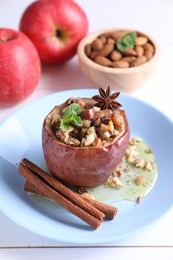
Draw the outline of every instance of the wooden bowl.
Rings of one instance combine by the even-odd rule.
[[[107,67],[100,65],[96,63],[86,56],[85,51],[85,46],[93,42],[96,38],[102,34],[111,32],[116,30],[119,31],[119,29],[108,29],[93,33],[83,38],[80,42],[78,46],[77,52],[81,70],[86,78],[92,83],[94,87],[101,87],[106,88],[108,85],[114,90],[126,93],[130,93],[135,91],[141,87],[141,86],[147,82],[152,75],[158,63],[160,51],[160,48],[157,42],[150,36],[142,32],[134,30],[139,34],[147,37],[154,47],[155,51],[153,57],[145,63],[141,65],[135,67],[123,68],[117,68]],[[127,31],[133,31],[131,30],[124,30]]]

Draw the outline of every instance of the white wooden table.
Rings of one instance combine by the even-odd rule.
[[[148,83],[132,95],[151,104],[160,110],[165,114],[173,121],[173,96],[172,92],[173,84],[173,33],[172,29],[173,19],[173,0],[155,0],[151,1],[147,0],[126,0],[122,1],[112,0],[89,1],[81,0],[76,0],[83,8],[87,14],[90,22],[90,33],[100,29],[113,27],[122,28],[134,28],[149,33],[157,39],[161,47],[161,55],[160,62],[155,73]],[[162,218],[146,230],[132,237],[109,244],[91,247],[86,247],[66,244],[45,238],[30,232],[17,225],[5,216],[3,212],[0,212],[0,259],[58,259],[91,259],[99,258],[102,259],[116,259],[125,259],[125,256],[130,256],[130,259],[138,259],[136,258],[146,259],[146,257],[157,259],[173,259],[173,206]],[[79,88],[86,88],[91,86],[83,77],[80,71],[78,61],[75,56],[70,62],[60,67],[43,67],[42,77],[39,85],[33,94],[27,99],[21,103],[13,107],[7,108],[0,108],[0,120],[2,120],[16,110],[26,104],[41,97],[61,90]],[[27,5],[33,1],[30,0],[0,0],[0,27],[18,28],[20,16]]]

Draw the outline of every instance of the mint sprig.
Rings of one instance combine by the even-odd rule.
[[[136,42],[136,38],[137,36],[136,32],[131,32],[125,35],[120,39],[118,40],[116,46],[117,46],[117,50],[118,49],[122,52],[126,51],[129,48],[134,48]]]
[[[81,106],[77,103],[73,103],[71,104],[66,108],[62,118],[61,117],[60,124],[60,129],[63,131],[67,131],[69,130],[69,126],[70,124],[78,126],[82,126],[83,124],[83,122],[80,116],[80,115],[82,111],[82,110]]]

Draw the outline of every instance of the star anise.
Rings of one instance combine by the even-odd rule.
[[[96,95],[92,97],[97,103],[94,105],[99,107],[103,110],[107,109],[111,109],[113,112],[116,108],[117,109],[122,106],[119,102],[115,101],[115,99],[119,96],[120,92],[113,92],[115,93],[111,94],[111,89],[109,85],[108,87],[105,91],[103,88],[99,88],[99,94],[101,95]]]

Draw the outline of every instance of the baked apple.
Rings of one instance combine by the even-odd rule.
[[[46,163],[53,175],[66,185],[79,186],[87,186],[92,187],[100,185],[106,181],[122,158],[128,143],[130,136],[130,131],[125,111],[120,109],[121,104],[113,100],[121,94],[118,91],[112,94],[109,86],[107,90],[99,89],[100,95],[97,95],[91,98],[70,98],[62,104],[54,107],[44,120],[42,131],[42,145]]]

